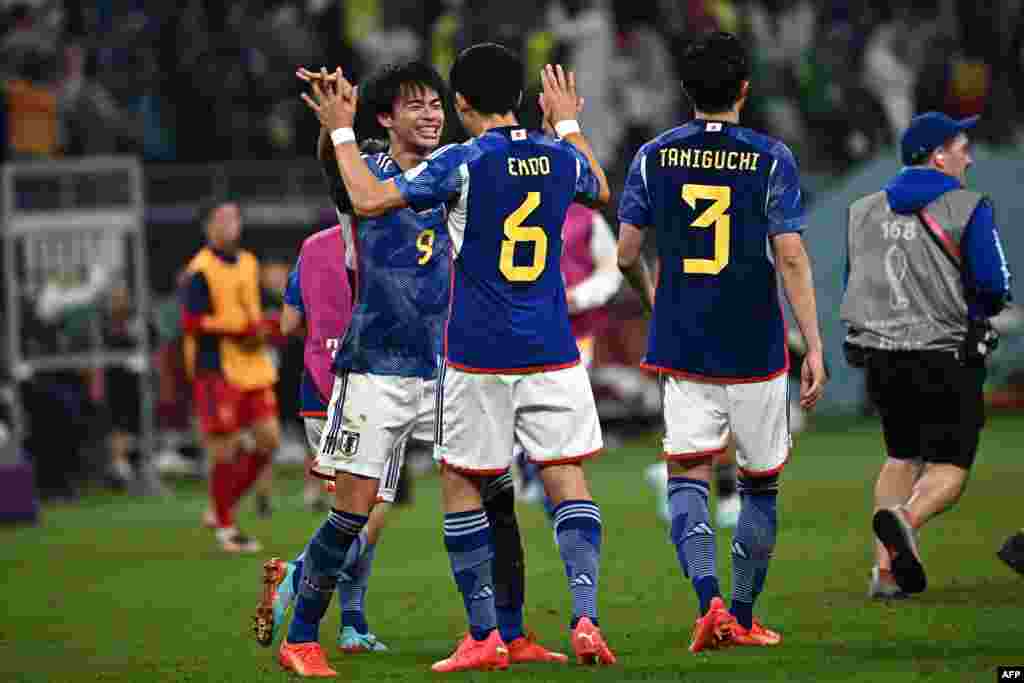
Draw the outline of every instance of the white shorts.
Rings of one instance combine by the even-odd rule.
[[[383,502],[394,503],[397,495],[399,480],[404,463],[405,451],[404,446],[401,451],[389,458],[385,470],[385,474],[381,477],[378,492],[377,500]],[[312,417],[304,417],[304,423],[308,445],[313,452],[317,451],[327,422],[326,418]],[[315,475],[321,478],[332,478],[318,472],[315,465],[310,470]]]
[[[726,451],[730,432],[735,437],[737,448],[737,464],[741,472],[748,476],[769,476],[780,472],[789,456],[791,441],[788,422],[788,376],[784,374],[766,381],[749,383],[723,384],[704,382],[662,374],[663,406],[666,434],[664,438],[664,459],[676,461],[688,461],[711,457]]]
[[[475,475],[495,475],[505,472],[511,465],[514,443],[519,442],[532,461],[541,464],[564,464],[578,461],[597,454],[603,446],[600,425],[588,376],[584,367],[578,364],[569,368],[526,374],[493,374],[471,373],[444,366],[439,387],[437,426],[435,437],[435,459],[456,470]]]
[[[357,373],[347,373],[335,379],[326,422],[319,442],[318,453],[311,471],[316,476],[332,480],[338,471],[379,479],[383,488],[397,486],[407,441],[411,438],[426,441],[432,441],[435,426],[434,413],[436,380]]]

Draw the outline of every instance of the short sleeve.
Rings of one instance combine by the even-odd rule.
[[[773,150],[774,159],[767,192],[766,211],[769,224],[769,235],[776,235],[786,233],[802,232],[804,228],[804,212],[797,165],[794,156],[787,146],[779,142]]]
[[[647,183],[646,170],[648,149],[645,145],[636,154],[630,166],[620,200],[618,215],[619,222],[628,223],[640,228],[652,225],[653,221]]]
[[[301,263],[301,256],[291,271],[289,275],[284,295],[284,303],[292,307],[301,313],[305,314],[304,306],[301,294],[301,277],[300,273]]]
[[[420,164],[395,177],[394,181],[398,190],[409,205],[416,207],[436,204],[447,201],[460,194],[463,181],[462,165],[467,161],[464,145],[449,145],[436,151]]]
[[[575,198],[585,203],[591,203],[597,200],[600,193],[600,183],[586,155],[570,143],[564,142],[575,158],[576,181],[575,186]]]

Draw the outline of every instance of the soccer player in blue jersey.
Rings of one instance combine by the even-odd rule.
[[[374,175],[351,142],[355,95],[345,79],[305,97],[335,139],[339,166],[357,214],[374,216],[403,207],[448,206],[447,227],[452,243],[453,268],[450,311],[445,340],[445,361],[438,387],[435,456],[442,464],[445,543],[470,622],[470,631],[452,656],[434,664],[434,671],[506,668],[509,654],[496,625],[493,531],[483,508],[480,489],[486,477],[507,472],[516,438],[543,467],[541,477],[555,505],[555,526],[573,598],[572,643],[578,662],[615,662],[598,626],[596,605],[601,535],[600,511],[590,495],[580,462],[600,450],[602,442],[593,396],[570,329],[565,291],[559,265],[562,226],[571,201],[608,202],[607,182],[575,120],[578,104],[573,77],[549,65],[543,74],[542,106],[562,141],[520,128],[513,113],[521,101],[524,71],[519,57],[502,46],[483,43],[461,52],[452,69],[450,82],[461,121],[474,138],[464,144],[443,147],[418,166],[389,181]]]
[[[620,206],[619,264],[626,277],[653,311],[644,366],[661,374],[666,431],[663,456],[668,462],[671,535],[683,573],[693,581],[700,609],[689,650],[696,652],[728,642],[745,645],[777,645],[782,637],[752,617],[753,605],[763,587],[775,541],[778,476],[789,456],[791,443],[787,420],[787,357],[785,324],[776,286],[779,275],[808,349],[801,370],[800,405],[811,409],[822,393],[825,376],[810,262],[800,239],[804,221],[796,162],[784,143],[739,125],[739,115],[749,92],[749,67],[745,51],[734,35],[715,33],[697,39],[685,52],[681,84],[695,104],[696,120],[669,130],[642,146],[631,164]],[[709,517],[708,492],[713,458],[726,450],[731,435],[736,439],[742,509],[732,543],[733,601],[727,612],[720,596],[716,567],[714,530]],[[647,229],[656,231],[659,277],[652,278],[640,254]]]
[[[325,164],[340,220],[347,225],[348,253],[354,255],[352,279],[356,293],[351,322],[334,360],[335,384],[313,472],[337,481],[335,508],[308,545],[292,581],[280,581],[273,604],[279,608],[296,593],[295,615],[278,657],[285,667],[305,676],[334,675],[318,643],[318,627],[341,572],[365,590],[371,556],[364,550],[379,533],[380,514],[374,502],[391,497],[407,438],[433,441],[435,390],[442,329],[448,310],[450,266],[447,235],[442,222],[447,210],[441,201],[417,210],[400,208],[371,217],[349,217],[353,206],[338,173],[332,137],[321,134],[320,155]],[[390,178],[420,163],[438,144],[443,123],[444,83],[432,68],[413,62],[383,68],[364,83],[360,115],[362,136],[376,128],[390,140],[387,152],[362,155],[378,178]],[[485,511],[499,541],[498,550],[509,570],[494,579],[500,626],[513,661],[567,661],[565,655],[549,651],[525,635],[523,624],[524,569],[511,480],[508,476],[488,478],[484,486]],[[369,635],[364,616],[343,604],[343,627],[351,615],[354,630]],[[301,71],[297,75],[304,80],[326,82],[329,75]],[[338,645],[360,644],[360,638],[345,640],[345,628]],[[371,636],[361,649],[378,649]],[[366,525],[371,507],[374,518]]]

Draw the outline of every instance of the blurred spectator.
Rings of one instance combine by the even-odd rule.
[[[136,473],[129,455],[138,448],[141,431],[141,416],[142,402],[140,383],[149,379],[145,374],[145,359],[141,354],[142,336],[156,331],[135,313],[130,291],[124,283],[117,283],[110,290],[104,313],[103,337],[105,349],[113,351],[138,351],[137,360],[121,365],[108,366],[102,376],[102,404],[105,408],[110,422],[110,431],[107,437],[109,460],[107,464],[107,479],[116,488],[132,488],[136,481]]]

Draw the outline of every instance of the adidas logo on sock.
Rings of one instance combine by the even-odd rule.
[[[572,581],[570,585],[571,587],[582,586],[593,586],[593,580],[586,573],[581,573],[575,577]]]
[[[470,596],[470,600],[486,600],[491,598],[495,595],[493,589],[491,585],[486,585],[481,587],[478,591]]]
[[[732,544],[732,551],[734,555],[741,558],[748,559],[748,555],[746,551],[742,545],[735,541]]]
[[[686,538],[698,535],[714,535],[714,531],[707,523],[701,522],[695,526],[686,534]]]

